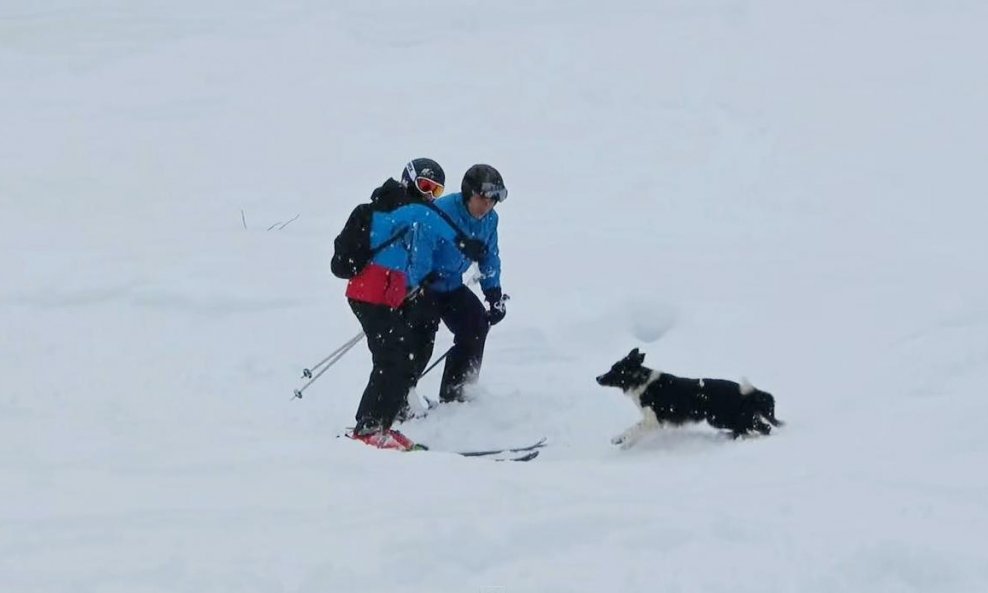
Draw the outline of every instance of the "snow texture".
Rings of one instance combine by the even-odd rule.
[[[3,0],[0,17],[0,590],[19,593],[120,592],[598,593],[603,592],[974,592],[988,589],[988,448],[988,287],[984,159],[988,151],[988,5],[978,1],[619,0],[615,2],[287,1]],[[299,374],[360,330],[329,267],[332,240],[353,206],[418,155],[439,160],[455,188],[466,167],[482,161],[501,169],[512,197],[498,207],[508,315],[491,333],[482,378],[470,402],[447,405],[403,427],[409,436],[444,450],[523,444],[544,435],[551,443],[532,463],[498,463],[441,453],[391,453],[336,438],[352,420],[370,365],[363,343],[296,400]],[[634,347],[644,350],[647,364],[683,376],[741,378],[775,394],[784,426],[770,436],[733,442],[706,426],[663,430],[624,451],[609,442],[640,417],[627,398],[593,380]],[[419,386],[420,395],[436,398],[440,370]],[[443,329],[436,354],[451,343]]]

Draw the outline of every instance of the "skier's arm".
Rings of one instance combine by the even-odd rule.
[[[501,260],[499,255],[498,234],[495,220],[494,230],[488,242],[486,254],[479,260],[479,269],[482,275],[481,284],[481,288],[485,291],[500,287]]]
[[[444,237],[445,226],[440,220],[437,224],[434,212],[420,210],[420,219],[414,224],[411,236],[409,270],[409,282],[412,289],[425,282],[434,271],[436,264],[435,256],[440,239]]]

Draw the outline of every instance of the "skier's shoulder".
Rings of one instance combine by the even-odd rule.
[[[424,204],[413,202],[399,206],[387,214],[397,220],[402,220],[410,222],[420,222],[429,218],[431,214],[430,210]]]
[[[418,202],[414,202],[402,206],[386,214],[395,224],[413,224],[424,231],[444,234],[443,230],[444,222],[431,206]]]
[[[434,203],[439,209],[448,214],[453,215],[459,214],[459,211],[463,209],[463,204],[462,195],[459,191],[455,193],[448,194],[437,199]]]

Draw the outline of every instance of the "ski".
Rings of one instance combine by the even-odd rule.
[[[468,457],[476,457],[510,453],[529,452],[546,446],[547,438],[543,437],[531,445],[520,447],[480,450],[457,451],[458,454]]]
[[[505,461],[526,462],[536,458],[541,452],[537,450],[535,450],[522,455],[517,457],[501,458],[495,458],[494,461]]]
[[[539,456],[540,450],[528,448],[494,450],[477,452],[475,451],[465,451],[467,452],[455,451],[451,452],[431,449],[424,445],[420,444],[416,444],[410,451],[427,451],[444,452],[467,457],[472,457],[494,461],[509,461],[526,462],[534,459]],[[521,455],[509,456],[517,453],[522,453]]]
[[[494,449],[478,450],[447,451],[461,456],[491,459],[495,461],[529,461],[536,458],[540,453],[539,449],[545,446],[548,438],[544,437],[529,445],[517,447],[511,447]],[[413,450],[423,450],[427,451],[432,450],[428,446],[418,443]],[[509,455],[521,453],[521,455],[511,456]]]
[[[533,443],[525,446],[475,450],[446,451],[433,449],[425,444],[417,443],[407,451],[433,451],[450,453],[466,457],[486,458],[496,461],[529,461],[538,457],[540,448],[545,447],[547,442],[547,437],[543,437]],[[350,434],[344,433],[347,438],[352,438]]]
[[[508,461],[521,462],[526,462],[534,459],[539,456],[540,451],[536,449],[520,454],[509,454],[501,452],[496,454],[484,455],[465,455],[459,452],[454,453],[462,456],[488,460],[498,462]]]

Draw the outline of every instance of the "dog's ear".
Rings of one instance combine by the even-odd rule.
[[[640,364],[644,361],[645,355],[639,352],[639,349],[636,347],[629,353],[628,358],[634,361],[638,364]]]

